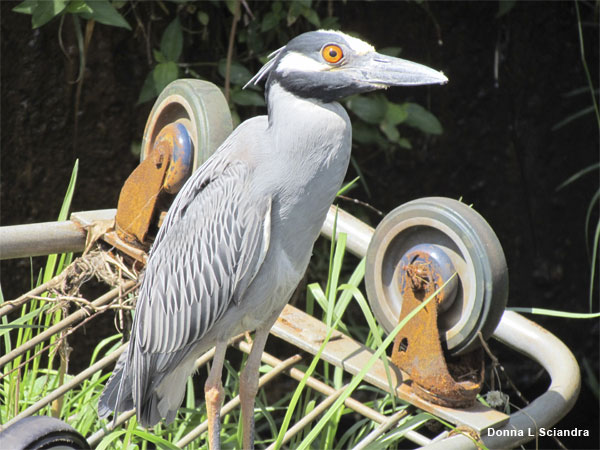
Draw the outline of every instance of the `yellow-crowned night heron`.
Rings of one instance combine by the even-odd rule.
[[[443,74],[422,65],[376,53],[371,45],[340,32],[316,31],[300,35],[272,54],[270,59],[250,82],[256,83],[265,78],[268,115],[252,118],[241,124],[220,147],[190,178],[175,199],[153,245],[142,282],[129,347],[120,358],[100,400],[99,413],[102,417],[136,407],[139,422],[146,427],[153,426],[163,418],[172,422],[183,399],[187,379],[193,371],[194,361],[205,351],[217,346],[205,388],[211,448],[219,447],[220,407],[223,396],[221,373],[228,340],[239,333],[256,329],[253,346],[240,380],[240,394],[244,427],[243,448],[253,446],[253,413],[261,356],[270,328],[302,278],[326,214],[346,174],[351,148],[351,124],[347,113],[337,101],[348,95],[394,86],[444,83],[448,80]]]

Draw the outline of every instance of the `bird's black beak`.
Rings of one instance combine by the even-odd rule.
[[[366,55],[358,68],[361,80],[375,87],[381,88],[391,86],[408,86],[432,84],[444,84],[448,82],[448,78],[442,73],[423,65],[406,60],[373,52]]]

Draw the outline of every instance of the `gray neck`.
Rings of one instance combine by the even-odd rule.
[[[278,83],[273,83],[270,87],[268,99],[269,117],[269,133],[272,140],[273,158],[269,169],[277,172],[280,185],[275,189],[278,193],[274,206],[274,219],[283,222],[292,221],[294,225],[280,228],[306,234],[306,239],[297,239],[297,236],[281,236],[286,245],[293,246],[293,242],[313,242],[317,238],[328,209],[332,202],[344,179],[349,162],[351,146],[351,126],[349,118],[343,107],[338,102],[324,103],[317,100],[298,97],[286,91]],[[303,249],[309,255],[311,249]]]

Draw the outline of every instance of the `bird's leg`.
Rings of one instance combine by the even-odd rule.
[[[227,342],[218,342],[215,349],[215,354],[213,358],[211,370],[205,384],[205,400],[207,412],[208,427],[209,449],[216,450],[220,450],[220,412],[224,394],[221,377],[222,377],[222,369],[227,346]]]
[[[258,377],[262,354],[271,328],[275,320],[279,314],[275,314],[272,319],[268,321],[267,325],[257,329],[249,356],[240,378],[240,398],[242,414],[243,432],[243,450],[254,449],[254,407],[255,399],[258,389]]]

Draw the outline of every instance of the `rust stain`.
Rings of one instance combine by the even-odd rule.
[[[277,320],[279,322],[290,328],[294,329],[295,331],[299,333],[303,331],[302,328],[296,326],[291,322],[284,318],[280,316],[279,316]]]
[[[438,305],[444,300],[442,291],[435,298],[435,307],[425,307],[405,325],[396,337],[392,352],[392,360],[396,365],[409,374],[413,382],[411,388],[419,397],[436,404],[449,407],[467,407],[473,404],[482,387],[484,368],[482,351],[473,352],[457,357],[446,356],[441,345],[439,329],[437,325]],[[426,252],[416,251],[408,258],[411,263],[407,264],[399,281],[403,299],[400,321],[438,288],[443,284],[442,275],[433,271],[430,257]]]
[[[189,175],[190,165],[181,156],[180,142],[183,131],[178,126],[179,124],[174,123],[166,126],[161,130],[147,156],[127,179],[120,193],[116,217],[116,230],[119,238],[128,244],[144,250],[148,249],[150,245],[147,241],[148,234],[154,224],[156,228],[162,212],[167,210],[170,202],[168,194],[175,194],[180,188]]]

